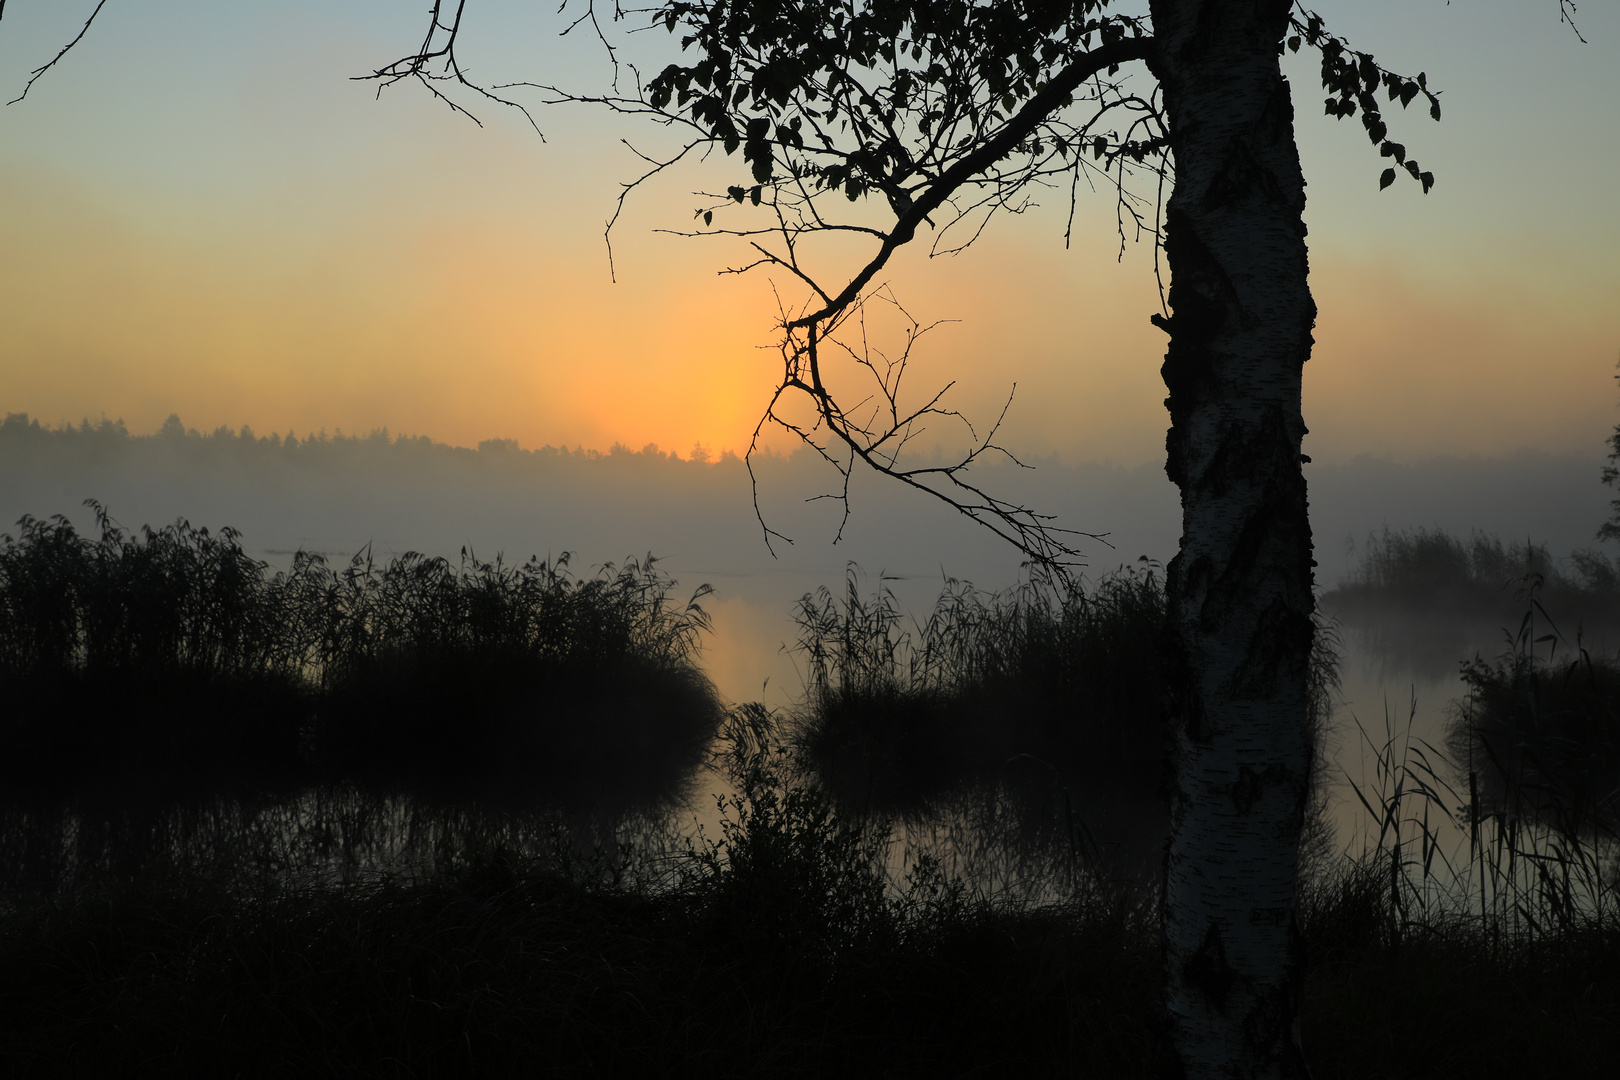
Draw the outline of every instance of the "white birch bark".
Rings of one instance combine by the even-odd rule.
[[[1172,424],[1167,440],[1167,471],[1182,493],[1183,536],[1169,573],[1170,623],[1165,641],[1172,674],[1171,837],[1163,896],[1169,1049],[1163,1072],[1190,1079],[1306,1077],[1297,1028],[1302,967],[1296,917],[1297,848],[1308,794],[1307,670],[1312,634],[1311,543],[1301,462],[1301,377],[1316,312],[1307,285],[1303,180],[1293,136],[1291,99],[1278,56],[1289,9],[1288,0],[1153,0],[1156,62],[1171,130],[1176,185],[1166,211],[1166,251],[1172,274],[1170,340],[1163,369]]]

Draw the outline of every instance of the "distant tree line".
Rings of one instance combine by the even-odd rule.
[[[209,433],[186,427],[177,414],[171,414],[153,435],[131,434],[123,420],[84,420],[52,427],[23,412],[7,414],[0,426],[0,456],[47,453],[79,458],[110,457],[147,449],[176,451],[195,461],[293,459],[312,465],[343,464],[362,459],[374,462],[385,457],[403,462],[488,460],[547,462],[616,460],[628,463],[724,464],[741,462],[729,449],[716,455],[698,445],[684,458],[651,442],[637,450],[616,443],[608,451],[548,445],[524,451],[516,439],[500,438],[481,440],[475,448],[455,446],[424,436],[394,435],[385,426],[363,434],[312,432],[300,439],[296,433],[258,435],[246,424],[237,431],[222,424]]]

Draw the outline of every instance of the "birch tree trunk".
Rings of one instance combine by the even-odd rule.
[[[1313,633],[1312,554],[1302,462],[1301,380],[1316,310],[1307,285],[1303,179],[1294,138],[1290,91],[1278,64],[1290,0],[1152,0],[1156,61],[1171,132],[1176,184],[1166,210],[1166,252],[1171,271],[1169,345],[1162,371],[1168,391],[1167,471],[1182,493],[1183,527],[1180,549],[1168,571],[1172,749],[1170,792],[1172,827],[1163,897],[1169,1047],[1163,1073],[1192,1080],[1308,1076],[1297,1033],[1302,963],[1296,912],[1297,849],[1308,796],[1307,671]]]

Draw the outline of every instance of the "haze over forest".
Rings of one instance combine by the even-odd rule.
[[[456,559],[463,546],[481,558],[573,555],[573,571],[586,575],[601,563],[654,554],[685,591],[712,583],[720,649],[715,676],[727,692],[742,696],[779,668],[778,647],[794,635],[789,616],[796,598],[820,585],[839,587],[847,562],[895,577],[892,587],[912,612],[926,611],[946,574],[995,590],[1019,579],[1019,558],[1010,546],[951,510],[892,482],[856,472],[843,537],[836,543],[841,507],[813,497],[836,489],[837,474],[807,451],[756,456],[760,509],[771,528],[793,539],[769,551],[754,513],[746,464],[731,452],[704,461],[659,449],[524,447],[494,437],[471,448],[387,432],[262,435],[220,427],[206,435],[175,418],[156,433],[131,432],[117,420],[56,427],[13,413],[0,426],[0,531],[14,532],[19,517],[65,514],[87,533],[95,526],[84,499],[96,499],[126,529],[186,519],[198,527],[236,527],[249,554],[282,567],[300,547],[342,564],[368,544],[379,559],[409,550]],[[1438,456],[1403,463],[1369,456],[1308,466],[1321,588],[1330,587],[1352,572],[1357,548],[1376,530],[1441,527],[1464,538],[1475,530],[1546,545],[1556,557],[1590,546],[1613,493],[1599,482],[1602,459],[1596,446],[1590,456],[1522,452],[1499,458]],[[1054,516],[1058,526],[1107,535],[1109,543],[1079,539],[1091,576],[1146,558],[1163,563],[1174,553],[1179,521],[1176,494],[1159,465],[1075,464],[1037,458],[1029,470],[991,461],[973,474],[986,488]]]
[[[889,481],[856,473],[843,538],[837,536],[841,509],[836,499],[837,474],[808,450],[754,456],[764,523],[792,539],[769,550],[751,503],[747,468],[737,454],[643,448],[521,447],[515,439],[491,438],[469,448],[380,429],[361,435],[322,432],[261,435],[219,427],[205,434],[174,417],[155,434],[132,432],[119,420],[54,427],[14,413],[0,425],[0,516],[8,526],[24,514],[91,520],[82,501],[96,498],[126,527],[167,524],[181,516],[203,527],[235,526],[248,549],[267,559],[302,547],[344,559],[368,543],[380,555],[412,550],[453,556],[461,546],[510,558],[568,550],[593,563],[649,552],[687,566],[808,572],[853,561],[908,576],[946,571],[995,583],[1017,572],[1018,554],[947,507]],[[1497,458],[1437,456],[1403,463],[1368,455],[1309,468],[1320,585],[1342,579],[1355,544],[1381,528],[1439,527],[1464,536],[1476,530],[1547,545],[1557,556],[1590,545],[1613,494],[1599,483],[1602,457],[1525,451]],[[1054,517],[1057,526],[1107,537],[1075,540],[1092,574],[1144,556],[1162,563],[1173,553],[1178,531],[1175,493],[1159,466],[1029,459],[1024,469],[992,456],[972,472],[975,482]]]
[[[502,435],[524,445],[743,448],[774,382],[777,305],[801,302],[798,283],[770,272],[718,274],[753,257],[745,243],[670,235],[693,221],[693,190],[736,182],[731,158],[641,188],[615,227],[611,273],[601,231],[621,189],[643,166],[621,139],[650,154],[662,146],[654,127],[584,109],[539,108],[544,142],[515,110],[476,106],[480,127],[405,85],[381,96],[353,79],[415,43],[417,18],[385,3],[241,5],[169,0],[159,5],[109,5],[69,57],[0,118],[0,382],[0,412],[26,412],[54,425],[104,415],[150,433],[173,411],[198,429],[408,431],[466,447]],[[1364,452],[1414,463],[1439,454],[1505,456],[1521,446],[1596,458],[1614,421],[1620,221],[1609,178],[1620,169],[1620,129],[1607,114],[1620,95],[1620,8],[1583,4],[1583,44],[1541,5],[1489,0],[1462,5],[1365,0],[1323,11],[1340,32],[1403,72],[1425,71],[1446,102],[1441,124],[1415,108],[1391,114],[1392,130],[1438,179],[1431,194],[1404,182],[1384,190],[1359,121],[1321,116],[1313,59],[1284,58],[1297,95],[1317,327],[1304,393],[1313,481]],[[1051,191],[1021,215],[1000,217],[959,257],[902,251],[884,272],[893,292],[923,324],[947,320],[918,351],[910,392],[924,396],[954,379],[949,405],[978,421],[993,416],[1017,382],[1006,433],[1017,452],[1142,465],[1157,490],[1166,424],[1152,246],[1144,234],[1121,251],[1113,199]],[[463,38],[468,62],[494,84],[543,79],[587,91],[612,75],[600,52],[563,37],[549,8],[491,0]],[[10,4],[0,54],[7,99],[78,30],[86,4]],[[624,57],[661,68],[663,35],[630,35]],[[1539,145],[1559,147],[1555,167],[1535,152],[1504,153],[1504,132],[1534,132]],[[1100,513],[1093,528],[1124,529],[1117,514]],[[1535,73],[1504,92],[1501,71]]]

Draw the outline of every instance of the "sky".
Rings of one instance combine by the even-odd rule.
[[[496,436],[539,445],[744,449],[776,374],[772,324],[792,282],[718,273],[744,258],[734,242],[669,235],[692,222],[693,189],[727,173],[712,163],[637,191],[615,230],[611,276],[602,226],[638,163],[622,140],[656,150],[660,131],[576,107],[536,109],[543,140],[515,111],[484,102],[475,125],[408,84],[384,92],[352,78],[411,50],[422,31],[422,6],[370,0],[219,4],[200,0],[110,0],[86,40],[0,117],[0,405],[53,423],[105,416],[151,432],[173,411],[197,427],[248,425],[258,431],[391,429],[467,446]],[[1620,403],[1612,378],[1620,349],[1620,206],[1608,190],[1620,169],[1620,5],[1588,3],[1577,14],[1585,45],[1560,21],[1556,1],[1339,0],[1320,7],[1330,26],[1399,72],[1423,71],[1442,92],[1443,122],[1397,109],[1391,131],[1439,180],[1427,197],[1411,182],[1377,190],[1382,164],[1356,123],[1323,118],[1312,65],[1289,58],[1307,189],[1317,346],[1306,374],[1307,450],[1319,461],[1537,452],[1601,456]],[[1066,199],[998,223],[966,254],[943,259],[908,250],[888,274],[893,293],[932,331],[914,358],[915,388],[957,380],[953,401],[972,417],[991,414],[1016,384],[1004,440],[1022,453],[1138,466],[1163,456],[1162,335],[1147,322],[1159,305],[1148,244],[1118,245],[1108,198],[1082,199],[1072,247],[1062,245]],[[589,91],[604,87],[609,68],[598,44],[560,30],[553,5],[474,0],[464,46],[474,75],[493,83],[535,78]],[[9,0],[0,27],[0,95],[10,99],[81,23],[91,0]],[[651,58],[664,41],[634,43]]]

